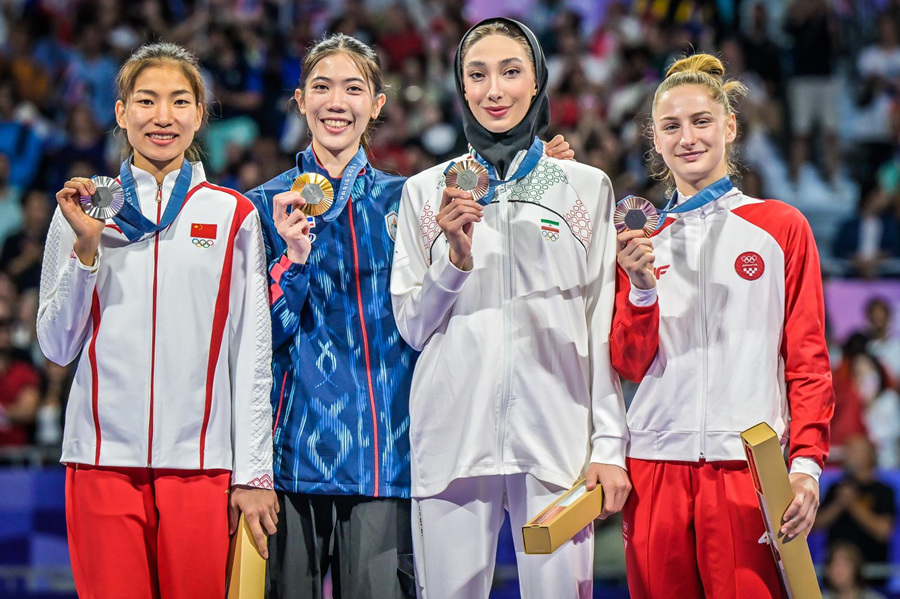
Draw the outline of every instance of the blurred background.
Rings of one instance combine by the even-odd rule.
[[[34,330],[43,243],[58,189],[68,177],[117,173],[122,143],[114,128],[114,77],[122,61],[145,40],[181,43],[197,54],[214,101],[210,122],[203,134],[207,175],[215,183],[245,191],[288,168],[310,139],[291,102],[305,48],[322,35],[340,30],[376,47],[389,81],[388,99],[370,149],[374,165],[409,176],[465,149],[450,65],[459,38],[471,24],[491,15],[519,17],[539,36],[549,60],[552,125],[547,137],[563,132],[580,161],[602,168],[612,178],[618,199],[634,192],[662,205],[666,188],[649,178],[647,128],[651,95],[671,61],[694,50],[715,53],[751,90],[739,107],[739,187],[750,196],[780,199],[798,207],[812,224],[822,261],[836,402],[832,460],[822,479],[822,508],[810,543],[822,580],[836,597],[850,597],[870,586],[886,597],[900,597],[900,543],[893,531],[900,488],[900,224],[900,0],[53,0],[0,0],[0,597],[74,597],[65,538],[62,467],[57,462],[71,369],[46,362],[37,345]],[[596,596],[627,597],[619,519],[597,524]],[[500,545],[494,597],[518,597],[513,548],[508,538]]]

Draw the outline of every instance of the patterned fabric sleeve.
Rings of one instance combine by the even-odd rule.
[[[277,231],[271,209],[271,199],[277,193],[284,191],[280,186],[289,184],[277,179],[272,182],[249,191],[247,195],[259,213],[268,267],[268,296],[270,304],[273,339],[273,346],[277,349],[292,342],[298,330],[301,311],[306,301],[309,284],[309,264],[302,265],[291,262],[285,254],[286,244]]]
[[[265,257],[261,230],[257,214],[254,210],[244,219],[235,241],[232,286],[232,321],[229,356],[232,375],[234,464],[231,483],[273,489],[272,466],[272,413],[270,399],[272,384],[271,356],[272,352],[271,327],[266,285]]]
[[[73,250],[75,235],[58,208],[52,220],[45,245],[40,286],[40,295],[37,319],[37,337],[42,350],[49,360],[61,365],[66,365],[76,358],[81,350],[90,329],[90,315],[97,274],[98,258],[91,267],[83,266]]]

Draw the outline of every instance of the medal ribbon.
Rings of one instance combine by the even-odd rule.
[[[368,160],[364,149],[360,146],[357,152],[346,166],[342,177],[333,203],[329,209],[318,217],[325,221],[333,221],[338,217],[348,202],[360,172],[367,166]],[[307,151],[303,153],[303,172],[319,172],[328,178],[333,184],[334,180],[317,162],[311,144]]]
[[[661,227],[669,214],[679,214],[688,212],[699,208],[721,197],[734,188],[729,176],[725,176],[707,186],[682,204],[672,207],[673,203],[677,200],[677,195],[673,197],[659,215],[659,223],[657,228]]]
[[[538,137],[535,137],[524,158],[517,169],[510,178],[505,180],[496,178],[496,169],[484,159],[476,153],[474,149],[470,146],[469,150],[471,155],[483,166],[488,170],[489,178],[489,188],[486,194],[478,201],[483,205],[488,205],[492,200],[496,186],[513,182],[526,176],[531,173],[537,165],[544,153],[544,146]],[[457,162],[452,162],[444,171],[445,175]]]
[[[189,190],[193,172],[193,167],[188,161],[184,159],[166,208],[159,223],[155,223],[146,218],[141,211],[137,190],[131,170],[131,156],[121,163],[119,180],[123,190],[125,202],[120,212],[112,218],[129,240],[133,242],[147,234],[162,230],[171,225],[183,206]]]

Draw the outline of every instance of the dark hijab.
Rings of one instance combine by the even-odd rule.
[[[546,90],[548,77],[546,61],[542,49],[533,33],[524,24],[511,19],[499,17],[487,19],[479,23],[466,32],[457,48],[455,60],[455,78],[457,89],[462,106],[462,115],[465,135],[468,141],[480,155],[496,168],[501,177],[506,177],[506,171],[518,152],[529,148],[535,136],[542,136],[549,125],[550,119],[549,101]],[[508,131],[500,133],[493,133],[484,128],[477,120],[471,111],[465,99],[463,79],[462,50],[465,41],[476,28],[492,22],[503,22],[514,31],[520,30],[530,46],[534,57],[537,92],[527,113],[521,122]]]

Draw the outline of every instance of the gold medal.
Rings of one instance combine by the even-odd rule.
[[[454,164],[446,173],[446,183],[448,187],[455,187],[472,193],[473,199],[477,201],[484,197],[490,189],[490,178],[487,169],[475,160],[464,160]]]
[[[299,208],[305,214],[309,216],[318,216],[326,212],[332,205],[334,198],[334,190],[328,179],[323,175],[316,173],[304,173],[294,179],[290,190],[300,193],[306,204]]]
[[[95,193],[90,196],[80,196],[80,203],[85,213],[98,220],[105,220],[116,216],[124,205],[124,192],[122,187],[116,179],[105,176],[93,176],[92,180],[96,189]]]
[[[626,230],[643,230],[645,236],[649,237],[657,229],[659,222],[659,217],[656,209],[653,204],[644,198],[633,196],[628,196],[618,203],[615,209],[613,217],[613,223],[616,229],[620,233]]]

